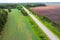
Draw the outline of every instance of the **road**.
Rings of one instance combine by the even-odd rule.
[[[8,16],[7,21],[4,28],[2,32],[2,35],[0,35],[1,39],[0,37],[0,40],[38,40],[38,38],[33,31],[31,26],[29,22],[27,20],[18,9],[10,9],[13,11],[9,13]]]
[[[28,14],[36,23],[46,34],[51,40],[60,40],[57,36],[52,33],[49,29],[38,20],[30,11],[23,6],[23,8]]]

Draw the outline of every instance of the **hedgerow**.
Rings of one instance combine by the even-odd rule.
[[[3,9],[0,9],[0,34],[2,30],[3,29],[5,24],[7,20],[7,18],[8,12]]]

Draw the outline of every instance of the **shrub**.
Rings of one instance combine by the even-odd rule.
[[[0,33],[4,27],[5,24],[7,20],[6,21],[8,13],[8,12],[2,9],[0,11]]]
[[[9,12],[11,12],[11,9],[8,9]]]
[[[28,15],[24,9],[22,8],[20,8],[22,13],[24,16],[28,16]]]

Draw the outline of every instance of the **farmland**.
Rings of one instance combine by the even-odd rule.
[[[2,17],[0,13],[1,18],[3,17],[3,18],[5,18],[4,21],[6,21],[5,24],[3,25],[3,29],[1,28],[0,29],[2,29],[2,31],[0,32],[1,34],[0,34],[0,40],[59,40],[59,37],[60,37],[60,32],[57,30],[58,29],[58,26],[57,29],[54,26],[51,25],[51,22],[52,22],[52,25],[55,21],[53,20],[51,21],[51,20],[47,19],[47,17],[51,19],[51,16],[49,16],[50,13],[48,14],[48,13],[42,12],[46,14],[41,14],[39,13],[40,9],[37,9],[37,8],[40,8],[40,7],[37,7],[34,5],[34,7],[31,6],[31,7],[28,7],[28,5],[26,6],[25,5],[21,5],[19,4],[19,5],[18,4],[14,5],[14,4],[11,5],[11,4],[7,5],[6,4],[3,5],[2,6],[0,5],[0,8],[5,9],[2,11],[4,13],[4,12],[8,14],[4,14]],[[41,6],[41,10],[42,10],[41,12],[44,11],[43,9],[48,10],[47,12],[49,12],[51,10],[53,11],[53,9],[55,10],[56,7],[54,5],[53,8],[52,7],[50,9],[49,8],[46,8],[46,9],[44,7]],[[33,10],[34,10],[33,12],[31,10],[28,9],[31,8]],[[35,16],[34,11],[36,11],[35,13],[37,13]],[[3,21],[3,20],[0,19],[0,23],[1,23],[1,21]],[[40,17],[44,17],[41,20]],[[6,16],[6,18],[4,17],[3,16]],[[58,6],[57,8],[59,8]],[[52,21],[54,21],[53,23]],[[46,6],[46,5],[43,5]],[[46,21],[47,20],[47,22]],[[49,24],[47,25],[47,24]],[[0,26],[0,27],[2,27]],[[42,4],[41,4],[42,5]],[[52,8],[52,9],[51,9]],[[52,13],[51,13],[52,14]],[[54,14],[54,13],[53,13]],[[38,15],[39,14],[39,15]],[[46,16],[46,17],[45,16]],[[57,18],[57,17],[56,17]],[[58,22],[59,22],[59,21]],[[56,29],[56,30],[55,30]],[[55,33],[55,34],[54,34]],[[53,38],[52,38],[53,37]]]
[[[29,24],[21,13],[20,11],[18,11],[18,9],[11,9],[12,11],[11,13],[9,13],[9,15],[8,15],[8,19],[7,19],[8,20],[5,26],[5,28],[3,29],[4,31],[2,32],[2,35],[1,35],[1,40],[28,40],[28,39],[32,40],[33,39],[34,40],[34,39],[36,40],[39,39],[35,36],[35,33],[33,33],[32,29],[30,28],[30,24]],[[16,13],[17,13],[17,14]],[[23,18],[23,19],[22,19]],[[26,23],[27,23],[27,24]],[[31,29],[31,30],[30,29]],[[33,36],[34,36],[34,37]],[[11,38],[11,39],[10,39]]]
[[[32,7],[31,9],[33,10],[41,16],[46,16],[51,19],[51,20],[55,22],[59,22],[60,24],[60,6],[48,6],[44,7]]]
[[[32,13],[33,11],[35,15],[38,15],[36,17],[48,28],[58,36],[60,37],[59,34],[60,36],[60,30],[59,32],[60,28],[60,22],[59,24],[60,20],[60,8],[59,10],[60,6],[47,6],[45,7],[34,7],[33,9],[33,7],[29,9],[32,9]],[[38,16],[39,16],[39,17],[38,18]]]
[[[31,18],[29,18],[29,16],[24,16],[21,12],[21,11],[17,9],[11,9],[11,12],[8,13],[8,18],[6,23],[3,29],[2,34],[0,35],[0,40],[17,40],[18,39],[18,40],[43,40],[44,39],[44,40],[48,40],[48,37],[45,37],[46,36],[46,34],[44,34],[44,32],[38,28],[37,28],[37,30],[36,29],[35,27],[38,27],[38,26],[36,26],[36,24],[32,21],[32,24],[30,23],[31,22],[30,20],[31,20]],[[41,35],[38,34],[39,33],[39,31],[37,32],[38,29],[40,30],[40,33]],[[32,24],[34,24],[33,26]],[[40,37],[42,37],[41,39]],[[29,19],[30,19],[30,20]],[[30,22],[29,21],[30,21]],[[35,26],[34,25],[35,25]],[[33,27],[34,26],[34,27]],[[35,29],[34,28],[35,28]],[[35,31],[36,31],[36,32]],[[11,39],[10,38],[11,38]]]

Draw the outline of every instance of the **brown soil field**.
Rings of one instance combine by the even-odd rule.
[[[51,20],[55,22],[59,22],[60,24],[60,6],[48,6],[44,7],[33,7],[29,9],[31,9],[41,16],[46,16],[51,19]]]

